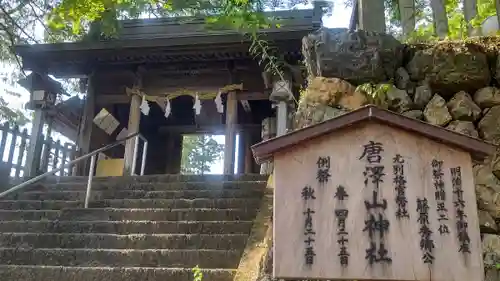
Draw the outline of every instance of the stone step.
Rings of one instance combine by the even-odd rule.
[[[0,248],[0,264],[31,265],[66,266],[114,266],[137,267],[193,267],[198,266],[202,268],[237,268],[241,256],[242,250],[162,250],[158,249],[150,250],[144,250],[88,249],[66,249],[54,248],[50,249],[42,248],[33,249],[27,248]]]
[[[76,220],[66,221],[30,221],[26,220],[22,221],[4,221],[0,220],[0,232],[19,232],[42,233],[103,233],[126,234],[249,234],[252,225],[252,221],[158,221],[81,221]]]
[[[171,182],[163,183],[131,182],[124,182],[126,183],[111,181],[100,181],[92,183],[92,190],[96,191],[103,190],[138,190],[153,191],[170,190],[174,191],[187,190],[220,190],[249,189],[256,189],[260,190],[265,187],[266,181],[236,181],[214,182]],[[87,182],[74,182],[48,183],[43,182],[34,185],[29,189],[41,191],[44,190],[50,191],[57,190],[78,190],[85,191],[87,188]]]
[[[201,235],[197,234],[133,234],[125,235],[76,233],[72,234],[50,233],[0,233],[0,247],[33,248],[94,248],[99,249],[103,248],[110,249],[215,249],[220,250],[243,249],[245,245],[248,235],[244,234],[231,234],[217,235],[205,234]]]
[[[216,208],[221,209],[245,207],[246,208],[257,208],[261,199],[247,199],[235,198],[213,199],[199,198],[201,199],[112,199],[93,201],[89,202],[89,207],[94,208]],[[44,200],[0,200],[0,209],[11,210],[21,209],[28,210],[58,210],[66,208],[82,208],[84,204],[84,200],[78,201]]]
[[[206,221],[222,221],[245,220],[252,220],[256,211],[248,209],[154,209],[139,209],[91,208],[83,209],[64,209],[60,211],[56,210],[0,210],[0,220],[78,220],[82,221],[107,220],[115,221],[124,220],[141,220],[164,221],[189,220]]]
[[[193,274],[191,268],[168,268],[124,267],[72,267],[50,266],[30,266],[8,265],[0,265],[0,280],[11,281],[11,280],[20,281],[117,281],[193,281]],[[235,270],[214,269],[201,269],[203,276],[203,281],[232,281],[235,274]]]
[[[220,209],[243,208],[247,208],[254,209],[258,207],[261,201],[260,199],[250,198],[231,198],[215,199],[199,198],[197,199],[120,199],[104,200],[92,202],[89,203],[89,207],[96,208],[174,208],[178,209],[183,208],[215,208]]]
[[[162,175],[129,176],[111,177],[94,177],[93,182],[119,182],[123,183],[136,182],[154,182],[158,183],[163,182],[205,182],[238,181],[266,181],[268,177],[267,175],[255,174],[240,174],[218,175],[211,174],[209,175],[182,175],[178,174],[166,175],[162,174]],[[52,183],[75,182],[87,182],[88,178],[87,176],[73,176],[63,177],[51,176],[53,177],[48,177],[42,182]]]
[[[241,189],[235,190],[193,190],[171,191],[156,191],[134,190],[120,190],[98,191],[91,191],[91,201],[110,199],[151,199],[155,198],[162,199],[175,199],[182,198],[186,199],[207,198],[261,198],[264,190],[250,189],[245,190]],[[86,191],[54,190],[47,191],[29,191],[13,194],[6,197],[5,199],[14,200],[58,200],[75,201],[84,200],[86,196]]]
[[[58,210],[66,208],[80,208],[84,206],[84,201],[75,201],[53,200],[43,200],[45,201],[39,200],[0,200],[0,209],[9,210],[15,210],[19,209],[30,210]]]

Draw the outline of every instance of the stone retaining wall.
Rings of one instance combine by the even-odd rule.
[[[372,103],[396,112],[499,145],[500,141],[500,69],[500,38],[480,38],[473,41],[445,42],[436,44],[404,45],[390,36],[362,31],[350,32],[323,29],[304,38],[303,43],[303,51],[309,76],[307,88],[301,95],[294,122],[295,129],[306,127],[334,117],[367,104]],[[483,163],[474,163],[475,186],[482,238],[487,281],[500,280],[500,148],[497,153]],[[269,275],[263,274],[263,280],[269,279]]]

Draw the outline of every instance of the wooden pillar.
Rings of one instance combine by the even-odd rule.
[[[225,137],[224,160],[224,174],[234,174],[235,154],[236,131],[237,115],[237,101],[235,92],[230,92],[227,94],[226,111],[226,124]]]
[[[43,138],[43,128],[45,116],[45,112],[40,108],[34,109],[34,117],[32,123],[32,129],[30,137],[29,144],[26,161],[25,172],[25,176],[32,177],[36,176],[39,168],[40,168],[40,162],[43,143],[42,144]]]
[[[91,148],[91,138],[93,126],[93,119],[95,115],[95,76],[93,73],[89,75],[87,83],[87,90],[84,107],[81,118],[79,128],[77,143],[78,151],[77,155],[80,156],[89,153]],[[77,175],[87,175],[87,163],[89,163],[89,159],[82,161],[76,165]]]
[[[179,174],[181,170],[182,152],[183,137],[182,134],[174,133],[173,132],[168,134],[166,144],[167,148],[166,160],[167,158],[165,169],[165,174]]]
[[[253,168],[254,164],[253,153],[252,155],[251,146],[253,145],[252,132],[250,131],[246,131],[243,136],[244,142],[244,152],[245,150],[244,159],[244,173],[246,174],[250,174],[254,172]],[[242,139],[242,136],[240,136],[240,139]]]
[[[178,133],[176,134],[172,134],[172,138],[173,148],[169,153],[172,155],[169,159],[171,166],[170,174],[180,174],[181,171],[182,153],[183,138],[182,134]]]
[[[359,29],[368,31],[372,31],[376,32],[385,33],[386,29],[385,20],[385,9],[383,0],[358,0]]]
[[[129,116],[128,125],[127,129],[129,136],[139,132],[139,128],[141,115],[140,106],[142,101],[140,95],[132,95],[131,100]],[[125,144],[124,163],[124,175],[130,175],[136,172],[132,170],[132,165],[134,158],[134,152],[135,148],[136,138],[132,138],[127,140]]]

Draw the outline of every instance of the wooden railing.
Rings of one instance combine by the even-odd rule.
[[[3,173],[7,173],[9,177],[18,180],[24,176],[24,170],[26,166],[26,158],[29,145],[30,136],[27,129],[20,130],[19,126],[10,126],[8,123],[0,124],[0,160],[2,167]],[[43,144],[41,153],[39,169],[38,173],[42,173],[62,166],[75,158],[76,154],[76,145],[71,143],[62,143],[59,140],[55,141],[50,137],[42,136],[40,140]],[[67,176],[72,174],[72,167],[68,167],[55,175]]]

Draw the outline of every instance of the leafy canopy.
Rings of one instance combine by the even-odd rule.
[[[216,141],[213,136],[207,135],[185,135],[183,138],[182,157],[181,162],[181,172],[187,174],[204,174],[211,171],[211,166],[217,161],[221,159],[224,146]]]

